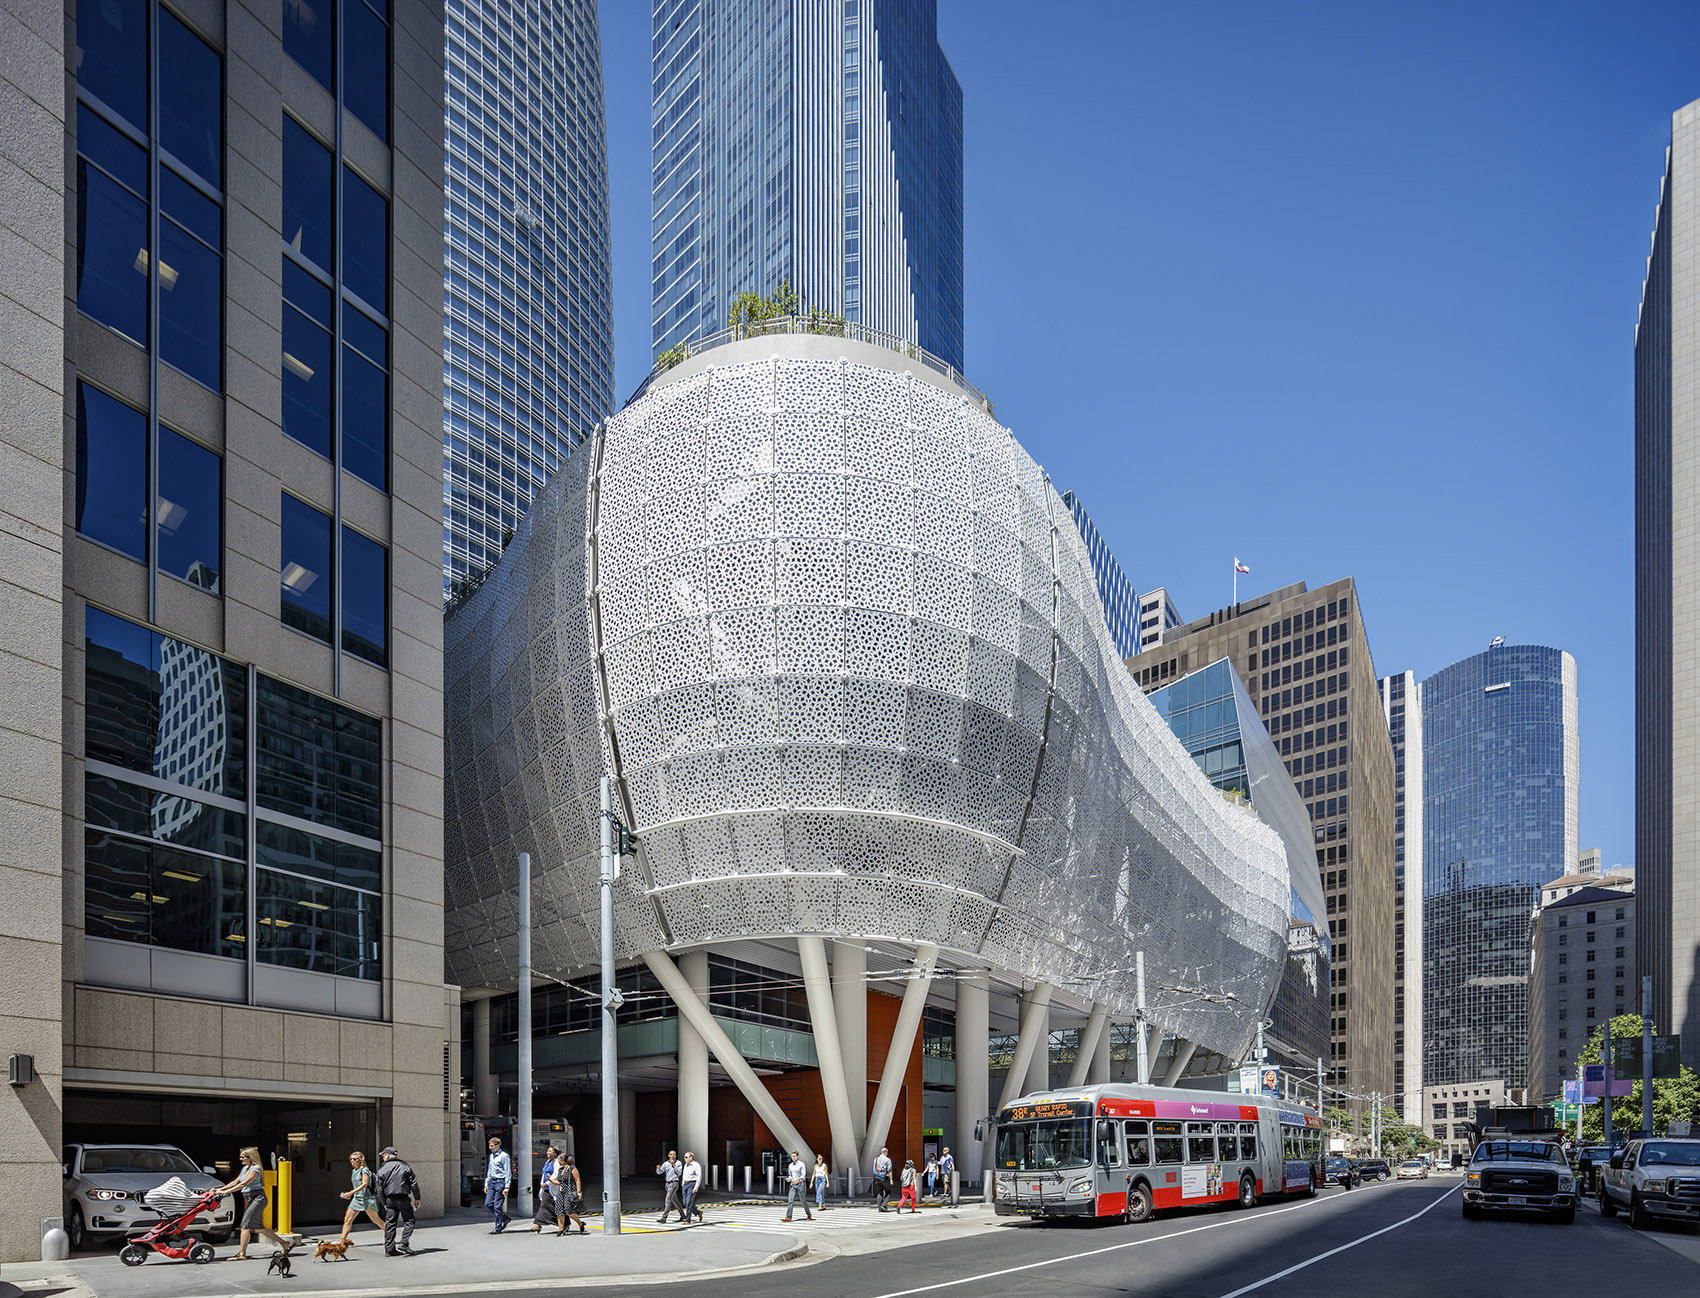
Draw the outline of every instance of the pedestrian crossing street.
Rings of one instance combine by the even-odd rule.
[[[895,1208],[882,1218],[875,1208],[863,1206],[816,1209],[813,1222],[799,1213],[791,1222],[784,1221],[785,1209],[783,1202],[741,1201],[726,1203],[703,1203],[704,1221],[685,1225],[672,1218],[666,1225],[660,1225],[657,1214],[623,1212],[621,1224],[622,1233],[679,1233],[707,1229],[790,1236],[830,1235],[865,1231],[900,1218]],[[919,1223],[950,1209],[944,1204],[923,1204],[918,1214],[905,1210],[900,1219]],[[596,1217],[586,1217],[593,1230],[601,1225]]]

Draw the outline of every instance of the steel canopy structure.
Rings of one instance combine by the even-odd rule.
[[[1126,672],[1105,625],[1089,558],[1067,508],[1031,456],[956,384],[896,351],[855,339],[792,334],[727,342],[663,373],[572,456],[539,497],[492,574],[446,620],[445,825],[448,978],[468,987],[512,985],[516,917],[515,855],[533,855],[536,969],[567,977],[597,964],[598,781],[608,771],[643,849],[617,882],[616,941],[625,961],[747,937],[876,938],[921,950],[927,974],[952,967],[1066,989],[1101,1017],[1133,1018],[1135,953],[1143,950],[1151,986],[1148,1017],[1164,1030],[1232,1059],[1243,1055],[1269,1006],[1286,956],[1290,876],[1278,835],[1215,790]]]

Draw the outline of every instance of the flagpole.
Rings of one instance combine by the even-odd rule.
[[[1233,604],[1237,605],[1237,577],[1239,573],[1239,563],[1236,556],[1234,560],[1233,587]]]

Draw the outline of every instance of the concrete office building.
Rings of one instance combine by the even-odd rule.
[[[1486,1125],[1492,1108],[1523,1103],[1524,1090],[1509,1085],[1505,1079],[1487,1079],[1464,1083],[1424,1087],[1422,1091],[1424,1126],[1444,1146],[1437,1155],[1438,1159],[1468,1161],[1474,1146],[1472,1123]]]
[[[1355,1093],[1393,1095],[1394,991],[1394,774],[1391,748],[1354,580],[1346,577],[1313,591],[1301,582],[1246,600],[1165,632],[1160,648],[1146,651],[1126,665],[1148,693],[1218,658],[1229,657],[1282,757],[1311,822],[1333,948],[1329,1074],[1335,1085]]]
[[[1139,596],[1138,613],[1138,630],[1136,652],[1143,652],[1161,643],[1164,633],[1183,624],[1183,618],[1164,587]]]
[[[962,89],[937,41],[935,0],[653,0],[652,340],[654,355],[725,328],[732,301],[744,291],[767,293],[787,279],[804,303],[920,347],[959,372],[964,367]]]
[[[442,982],[440,492],[442,295],[442,21],[428,6],[279,5],[252,0],[6,0],[0,153],[7,159],[7,348],[0,360],[0,522],[6,614],[0,636],[9,681],[0,748],[0,987],[6,1053],[33,1057],[34,1080],[0,1093],[0,1260],[39,1258],[42,1220],[61,1217],[61,1151],[72,1141],[171,1141],[222,1170],[247,1143],[297,1162],[296,1221],[340,1220],[345,1151],[393,1143],[410,1152],[432,1214],[454,1190],[444,1044],[459,1033],[456,994]],[[70,1233],[123,1219],[91,1199],[69,1212]]]
[[[919,1159],[929,1139],[951,1146],[971,1181],[985,1164],[974,1126],[1002,1101],[1050,1085],[1105,1079],[1138,1009],[1131,969],[1144,951],[1157,1080],[1181,1077],[1197,1055],[1245,1056],[1288,956],[1290,875],[1281,839],[1250,809],[1223,798],[1130,679],[1105,626],[1089,557],[1067,509],[1031,458],[943,369],[853,338],[789,333],[713,346],[662,373],[551,481],[492,574],[447,620],[447,958],[459,986],[513,988],[516,852],[530,851],[536,880],[535,968],[564,982],[533,1025],[539,1110],[573,1122],[581,1159],[600,1147],[599,781],[614,778],[617,815],[642,838],[615,886],[619,1075],[628,1167],[650,1166],[661,1141],[718,1165],[757,1164],[774,1149],[827,1151],[834,1173],[868,1169],[880,1145]],[[496,1008],[480,1000],[471,1020],[474,1089],[494,1100],[511,1084]]]
[[[446,0],[446,111],[445,264],[443,574],[445,592],[490,567],[543,483],[614,404],[609,223],[603,87],[595,0]]]
[[[1062,492],[1062,501],[1069,509],[1088,552],[1103,607],[1106,623],[1119,654],[1125,659],[1137,652],[1137,606],[1134,591],[1108,543],[1087,513],[1076,492]]]
[[[1700,821],[1687,812],[1700,800],[1700,697],[1678,685],[1700,648],[1700,562],[1692,540],[1700,530],[1700,99],[1674,113],[1635,340],[1636,670],[1636,858],[1641,924],[1636,973],[1652,976],[1656,1030],[1681,1034],[1683,1064],[1700,1069]]]
[[[1423,802],[1423,1078],[1434,1086],[1496,1077],[1520,1086],[1528,1073],[1528,925],[1542,886],[1578,859],[1579,739],[1576,667],[1571,655],[1545,646],[1506,645],[1496,638],[1488,649],[1434,673],[1421,684],[1424,748]]]
[[[1561,879],[1541,892],[1561,894],[1537,909],[1530,924],[1527,1092],[1533,1104],[1561,1099],[1563,1081],[1576,1079],[1579,1054],[1597,1028],[1616,1014],[1640,1013],[1640,987],[1632,978],[1635,965],[1636,919],[1633,883],[1600,881],[1571,891]]]
[[[1423,743],[1421,687],[1413,672],[1404,672],[1381,679],[1378,686],[1394,755],[1395,973],[1394,1088],[1402,1118],[1410,1125],[1422,1125],[1422,938],[1421,911],[1423,855]]]

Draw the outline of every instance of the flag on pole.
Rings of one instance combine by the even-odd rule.
[[[1236,573],[1249,574],[1250,571],[1249,567],[1245,565],[1236,557],[1234,560],[1234,565]]]

